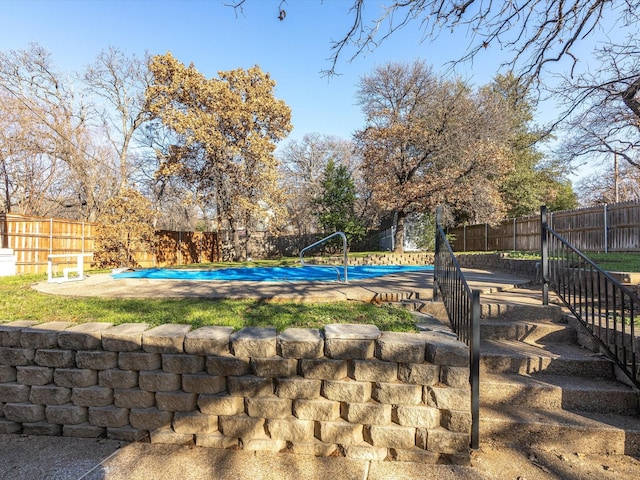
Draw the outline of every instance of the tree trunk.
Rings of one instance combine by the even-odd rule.
[[[251,243],[252,231],[250,227],[251,223],[251,214],[246,214],[245,217],[245,235],[243,243],[243,260],[248,262],[251,258],[252,254],[251,247]]]
[[[394,253],[404,253],[404,236],[406,213],[403,211],[397,211],[396,214],[397,215],[396,228],[394,236]]]
[[[243,261],[250,261],[252,253],[251,250],[251,234],[249,230],[250,229],[246,229],[246,234],[244,240],[243,250],[244,258],[243,256]]]
[[[4,160],[0,163],[2,166],[2,170],[4,181],[3,189],[4,191],[4,198],[5,204],[4,213],[8,214],[11,213],[11,209],[12,205],[11,206],[10,184],[9,175],[6,168],[6,164]]]
[[[233,261],[236,262],[240,261],[241,251],[241,243],[238,231],[232,218],[228,217],[227,220],[230,230],[231,234],[231,238],[233,246]]]

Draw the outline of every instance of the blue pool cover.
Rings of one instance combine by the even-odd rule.
[[[292,267],[252,267],[226,268],[205,270],[173,269],[162,268],[133,270],[112,274],[113,278],[118,279],[137,278],[154,279],[189,280],[207,281],[211,280],[285,282],[318,281],[338,281],[337,271],[339,271],[341,281],[344,271],[343,267],[321,266]],[[349,266],[348,271],[348,281],[378,277],[386,275],[413,272],[424,272],[433,270],[433,266]]]

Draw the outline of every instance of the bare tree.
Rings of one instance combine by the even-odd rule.
[[[296,235],[300,235],[318,232],[318,225],[314,214],[315,204],[322,194],[322,181],[323,173],[329,161],[333,159],[338,165],[343,165],[352,173],[358,173],[357,167],[358,163],[353,152],[353,143],[337,137],[323,135],[316,133],[305,134],[301,140],[294,140],[287,143],[278,155],[281,160],[282,186],[287,193],[287,207],[289,218],[289,226]]]
[[[46,80],[49,68],[47,53],[33,46],[29,52],[12,52],[0,55],[0,159],[3,182],[3,210],[7,212],[15,211],[37,215],[46,214],[57,207],[56,203],[64,201],[59,195],[67,186],[61,179],[66,177],[63,165],[53,153],[60,148],[59,136],[53,135],[52,126],[59,127],[53,108],[45,93]],[[60,98],[53,95],[56,100]]]
[[[23,213],[34,214],[63,211],[70,206],[79,207],[74,211],[82,218],[95,220],[101,199],[107,197],[111,166],[108,158],[95,146],[93,134],[87,120],[86,102],[82,96],[77,94],[69,80],[55,70],[49,52],[34,43],[28,50],[0,52],[0,90],[19,107],[19,123],[29,128],[28,135],[18,136],[4,135],[13,141],[11,152],[13,160],[25,162],[20,170],[22,177],[14,179],[14,185],[21,184],[21,200]],[[36,209],[33,201],[25,202],[33,196],[23,192],[39,190],[47,195],[48,205],[41,201]]]
[[[594,171],[592,175],[586,176],[579,181],[577,187],[581,204],[588,205],[608,204],[621,202],[636,201],[640,201],[640,170],[634,167],[628,165],[622,164],[618,171],[614,168],[607,168]]]
[[[0,177],[2,186],[1,211],[5,213],[11,213],[15,202],[20,203],[17,192],[22,184],[18,178],[20,169],[25,163],[23,156],[27,155],[27,146],[33,132],[32,116],[19,100],[5,92],[0,92]]]
[[[139,189],[149,198],[153,200],[152,204],[156,212],[156,227],[160,229],[178,231],[191,231],[200,228],[206,230],[214,228],[215,218],[214,205],[209,195],[201,191],[201,186],[199,182],[190,181],[181,175],[173,175],[171,171],[164,172],[163,165],[169,163],[174,150],[174,146],[183,143],[183,139],[176,137],[175,133],[158,121],[151,121],[145,123],[140,130],[139,142],[143,147],[144,154],[133,156],[131,168],[136,174],[134,178]]]
[[[99,103],[99,115],[106,135],[119,160],[119,168],[120,184],[125,185],[129,183],[131,164],[129,159],[132,142],[137,131],[149,118],[148,113],[145,109],[145,91],[151,80],[151,74],[148,68],[148,56],[141,59],[135,56],[126,57],[124,51],[111,47],[99,54],[95,62],[86,69],[83,79],[89,93],[104,101]]]
[[[640,89],[640,50],[636,45],[626,44],[624,45],[607,45],[598,54],[599,68],[594,71],[586,72],[575,78],[566,77],[556,93],[563,99],[571,112],[571,116],[566,126],[566,136],[559,152],[567,162],[583,159],[611,163],[615,157],[640,170],[640,101],[638,93]]]
[[[477,0],[388,0],[375,3],[378,8],[373,16],[368,15],[370,2],[363,0],[352,0],[348,12],[351,21],[343,37],[331,43],[330,67],[325,72],[330,75],[335,74],[338,61],[346,55],[349,61],[374,49],[399,30],[412,23],[417,23],[421,28],[424,40],[435,40],[442,32],[455,31],[465,31],[470,37],[469,47],[460,55],[450,60],[458,62],[472,60],[488,49],[498,49],[512,53],[503,66],[508,70],[514,70],[524,77],[539,78],[548,65],[566,59],[570,61],[570,70],[579,60],[578,47],[607,21],[610,28],[627,29],[637,33],[637,23],[640,4],[639,0],[624,0],[615,4],[609,0],[518,0],[506,2],[496,2]],[[248,0],[235,0],[227,3],[240,11]],[[285,9],[282,1],[277,4],[278,11]],[[286,8],[295,9],[294,3]]]

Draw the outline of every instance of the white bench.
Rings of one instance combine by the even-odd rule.
[[[62,283],[70,281],[78,281],[84,279],[84,257],[90,257],[94,254],[88,253],[90,254],[50,254],[47,259],[48,263],[47,271],[48,275],[48,283]],[[71,267],[63,268],[63,277],[53,277],[53,258],[68,258],[70,257],[76,257],[76,267]],[[69,274],[75,274],[75,276],[70,277]]]

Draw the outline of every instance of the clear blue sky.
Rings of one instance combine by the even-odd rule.
[[[343,37],[352,19],[346,15],[353,0],[289,0],[284,6],[288,15],[283,23],[277,19],[279,0],[248,0],[243,15],[225,4],[227,0],[0,0],[0,50],[27,49],[29,42],[36,42],[51,52],[54,63],[63,72],[80,71],[94,60],[99,52],[111,46],[119,48],[129,55],[162,54],[169,51],[184,64],[193,63],[198,70],[208,77],[214,77],[218,71],[257,65],[269,72],[277,83],[276,95],[292,108],[294,130],[289,138],[298,139],[310,132],[335,135],[348,139],[353,132],[363,126],[363,117],[354,99],[360,76],[370,73],[375,66],[391,61],[411,61],[419,57],[444,74],[447,61],[462,54],[469,41],[462,32],[443,35],[436,44],[421,43],[422,34],[415,24],[396,33],[376,50],[349,63],[350,50],[340,60],[336,70],[342,75],[327,79],[319,72],[329,68],[330,42]],[[488,51],[474,63],[456,72],[476,85],[488,83],[500,66],[495,52]],[[372,18],[379,13],[376,0],[366,3],[365,13]]]

